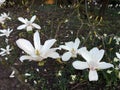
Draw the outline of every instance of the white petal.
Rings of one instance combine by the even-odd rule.
[[[63,61],[67,61],[71,58],[72,54],[73,53],[67,52],[63,54],[62,59]]]
[[[1,33],[5,33],[7,31],[4,29],[2,30],[0,30]]]
[[[34,22],[35,18],[36,20],[36,15],[35,15],[31,18],[30,22]]]
[[[100,50],[96,47],[95,47],[91,49],[90,52],[91,54],[95,54],[94,53],[99,51]]]
[[[85,47],[83,47],[79,49],[78,48],[77,53],[81,55],[81,53],[87,50],[87,48]]]
[[[16,77],[15,76],[14,73],[15,75],[15,71],[13,70],[9,77],[12,78]]]
[[[78,61],[74,61],[72,64],[75,69],[83,70],[84,69],[89,68],[88,63],[86,62]]]
[[[75,39],[74,48],[77,49],[78,49],[80,42],[79,38],[77,38]]]
[[[26,25],[24,24],[17,27],[18,30],[25,29],[26,27]]]
[[[113,64],[108,63],[104,62],[100,62],[98,66],[98,69],[105,69],[109,68],[114,67]]]
[[[79,49],[79,51],[78,51],[83,58],[88,62],[90,62],[94,59],[91,57],[91,55],[86,48],[86,47]]]
[[[31,56],[24,55],[20,57],[20,61],[23,62],[25,60],[32,60],[36,59]]]
[[[60,45],[60,49],[61,48],[65,50],[71,50],[68,46],[62,45]]]
[[[51,48],[56,41],[55,39],[49,39],[51,40],[46,40],[42,48],[42,52],[45,52],[45,54],[47,50]]]
[[[47,55],[47,56],[54,59],[56,58],[60,58],[59,54],[56,52],[52,52]]]
[[[98,59],[95,59],[99,62],[103,57],[105,52],[104,50],[99,50],[98,55],[99,56],[96,55],[94,56],[98,56],[96,58]]]
[[[120,54],[118,53],[116,53],[116,55],[120,60]]]
[[[18,46],[20,48],[26,52],[27,54],[32,55],[34,54],[34,49],[32,45],[28,40],[24,39],[18,39],[16,42],[16,43]]]
[[[70,42],[67,42],[64,44],[70,48],[73,48],[74,46],[74,44],[71,40]]]
[[[90,70],[89,73],[89,81],[97,81],[98,79],[98,75],[96,70]]]
[[[4,36],[6,34],[0,34],[0,36]]]
[[[6,51],[1,51],[0,54],[1,55],[3,56],[6,55]]]
[[[37,24],[34,23],[31,25],[37,29],[41,29],[41,27]]]
[[[23,17],[20,17],[17,19],[23,23],[26,23],[26,21]]]
[[[27,26],[27,31],[32,31],[33,27],[31,26]]]
[[[90,50],[90,52],[92,56],[92,59],[93,57],[95,61],[96,59],[98,63],[101,59],[102,59],[104,54],[104,50],[100,50],[96,47],[94,47],[94,48]]]
[[[33,39],[34,43],[35,49],[40,50],[41,47],[40,36],[38,31],[36,31],[34,35],[34,41]]]
[[[6,48],[6,50],[9,50],[10,46],[11,45],[7,45]]]

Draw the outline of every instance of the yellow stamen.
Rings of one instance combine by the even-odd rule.
[[[35,53],[38,57],[40,54],[39,50],[36,50]]]

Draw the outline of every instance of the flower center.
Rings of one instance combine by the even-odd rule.
[[[76,51],[73,47],[71,51],[73,57],[76,57]]]
[[[27,23],[28,26],[31,26],[32,24],[29,20]]]
[[[92,71],[96,69],[95,67],[91,66],[90,65],[90,70],[92,70]]]
[[[9,32],[7,31],[6,30],[5,34],[8,38],[9,35]]]
[[[89,68],[90,70],[94,70],[97,69],[97,65],[99,65],[95,62],[89,62]]]
[[[35,50],[35,54],[38,56],[40,56],[40,54],[39,50]]]

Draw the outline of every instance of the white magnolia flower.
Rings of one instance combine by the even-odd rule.
[[[0,7],[5,1],[7,0],[0,0]]]
[[[99,69],[106,69],[112,67],[113,67],[113,65],[109,63],[104,62],[100,62],[100,61],[103,57],[104,53],[104,50],[100,50],[96,47],[95,47],[89,51],[86,49],[84,49],[81,53],[82,57],[86,60],[86,62],[80,61],[75,61],[73,62],[73,66],[75,69],[82,70],[88,68],[90,69],[89,74],[89,81],[97,81],[98,79],[98,75],[96,70]]]
[[[33,23],[36,18],[35,14],[30,20],[30,21],[26,18],[24,19],[23,17],[19,17],[18,20],[22,22],[23,23],[25,23],[17,27],[18,30],[25,29],[28,31],[32,31],[33,28],[40,29],[42,28],[38,25],[39,24]]]
[[[7,14],[4,12],[5,13],[1,14],[1,17],[5,19],[9,19],[10,21],[11,17],[9,17],[9,13]]]
[[[10,49],[10,45],[8,45],[7,44],[6,49],[2,48],[0,50],[1,50],[0,54],[1,56],[5,56],[6,55],[11,53],[9,52],[13,49]]]
[[[11,33],[13,30],[12,28],[11,31],[9,27],[8,29],[6,29],[0,30],[0,36],[4,36],[9,37]]]
[[[28,55],[24,55],[20,57],[20,59],[23,63],[23,60],[27,60],[28,59],[29,60],[40,61],[49,57],[52,58],[59,58],[60,57],[58,53],[55,51],[59,48],[51,48],[56,41],[55,39],[46,40],[44,44],[45,45],[41,45],[41,43],[38,31],[36,31],[34,35],[33,42],[34,40],[34,48],[33,46],[28,40],[24,39],[18,39],[16,42],[19,48],[20,48],[25,51]]]
[[[3,24],[4,24],[6,19],[10,19],[8,20],[12,19],[9,17],[9,12],[8,14],[4,13],[2,15],[1,13],[0,19],[0,23]]]
[[[77,54],[80,54],[80,49],[78,49],[80,42],[81,41],[77,38],[76,37],[75,42],[69,41],[71,42],[66,42],[65,45],[60,45],[60,49],[61,48],[65,50],[68,50],[68,52],[66,52],[62,55],[62,59],[63,61],[67,61],[72,57],[77,57]]]

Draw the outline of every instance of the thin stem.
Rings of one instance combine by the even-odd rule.
[[[85,0],[85,10],[86,14],[89,24],[91,24],[90,19],[88,13],[88,9],[87,0]]]
[[[57,39],[58,33],[60,29],[60,27],[63,22],[64,21],[60,21],[57,27],[56,34],[55,32],[55,37],[53,38]]]
[[[81,18],[80,17],[79,6],[77,10],[78,11],[78,15],[77,16],[81,23],[80,27],[77,31],[76,37],[77,36],[78,37],[80,31],[83,26],[84,23],[83,22]]]

